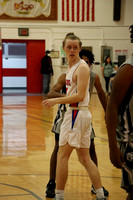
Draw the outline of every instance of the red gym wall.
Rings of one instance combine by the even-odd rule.
[[[44,56],[45,52],[45,41],[43,40],[2,40],[2,42],[5,42],[10,43],[8,42],[17,43],[26,43],[27,45],[27,69],[2,69],[2,52],[0,49],[0,93],[2,93],[2,77],[5,76],[27,76],[27,92],[30,93],[41,93],[42,91],[42,84],[43,78],[41,72],[40,74],[41,62],[41,58]]]
[[[42,74],[40,73],[41,65],[41,59],[44,55],[45,53],[45,41],[40,41],[41,40],[37,41],[28,41],[27,44],[27,92],[30,93],[42,93],[42,79],[43,81]]]

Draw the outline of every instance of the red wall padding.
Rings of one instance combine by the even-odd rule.
[[[43,78],[41,72],[40,74],[41,66],[41,59],[45,54],[45,41],[39,40],[37,41],[31,40],[27,42],[27,92],[30,93],[42,93],[42,89],[43,87],[42,82]]]

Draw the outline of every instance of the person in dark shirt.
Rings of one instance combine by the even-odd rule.
[[[47,54],[50,54],[50,51],[48,50],[44,53],[46,53],[45,55],[41,60],[41,74],[43,74],[43,93],[46,94],[49,92],[50,88],[50,79],[52,74],[53,76],[53,70],[51,57]]]

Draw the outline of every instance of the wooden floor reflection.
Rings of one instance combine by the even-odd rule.
[[[54,143],[54,135],[51,131],[52,124],[58,107],[56,106],[47,111],[42,109],[41,104],[43,97],[42,95],[37,95],[15,94],[13,95],[1,95],[0,98],[0,151],[1,154],[0,161],[0,200],[45,200],[45,188],[49,178],[49,163]],[[107,136],[104,118],[104,113],[96,94],[93,94],[91,99],[90,108],[93,118],[93,125],[97,136],[95,139],[96,149],[98,157],[98,163],[101,176],[104,187],[108,189],[110,194],[109,200],[126,200],[126,194],[124,190],[120,189],[121,175],[121,171],[113,167],[109,160],[108,145]],[[84,168],[79,164],[75,151],[74,151],[71,156],[69,163],[69,174],[65,192],[65,200],[91,200],[96,197],[90,193],[91,183]]]

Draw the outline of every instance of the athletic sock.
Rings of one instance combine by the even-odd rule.
[[[99,198],[103,198],[104,197],[104,193],[103,188],[98,188],[100,189],[96,189],[96,196]]]
[[[64,190],[56,190],[56,198],[58,199],[59,198],[63,198],[64,196]]]

